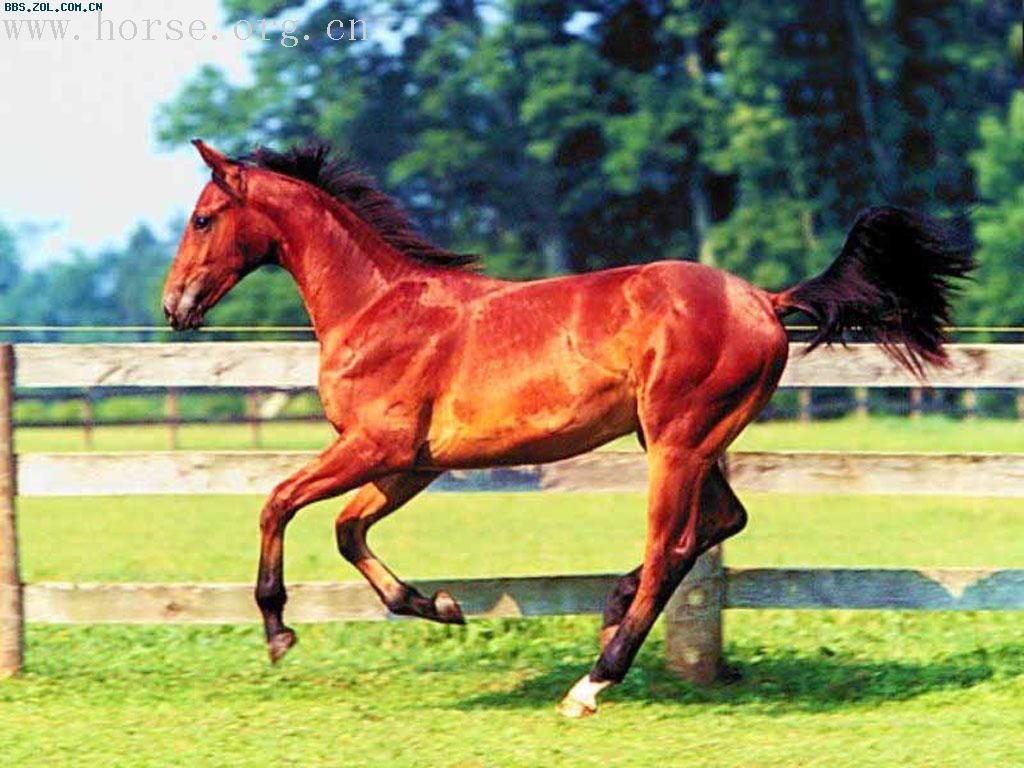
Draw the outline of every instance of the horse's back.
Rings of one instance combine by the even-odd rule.
[[[458,463],[471,454],[474,462],[549,460],[581,452],[638,427],[638,399],[658,385],[670,388],[674,400],[708,382],[712,372],[726,368],[735,379],[755,375],[770,359],[778,324],[765,295],[742,280],[717,270],[686,262],[662,262],[521,284],[495,283],[468,303],[448,384],[436,401],[430,440],[430,455]]]
[[[553,460],[577,454],[635,429],[635,412],[626,334],[631,315],[621,287],[630,270],[612,270],[583,276],[495,285],[467,305],[447,386],[438,394],[429,441],[429,455],[442,463],[454,466]]]

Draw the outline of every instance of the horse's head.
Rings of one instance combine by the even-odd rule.
[[[212,179],[202,191],[179,245],[178,251],[165,282],[162,305],[171,326],[179,330],[200,327],[206,313],[246,274],[262,265],[275,260],[280,237],[275,224],[264,214],[249,204],[246,195],[246,167],[225,157],[197,139],[194,144],[212,172]]]

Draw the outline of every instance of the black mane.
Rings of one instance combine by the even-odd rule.
[[[320,142],[294,146],[283,153],[260,146],[250,154],[238,159],[240,163],[268,170],[312,184],[346,206],[380,235],[390,245],[409,257],[424,264],[454,268],[478,266],[478,259],[475,255],[455,253],[435,246],[420,235],[407,215],[393,198],[380,190],[372,177],[361,170],[346,156],[333,156],[329,143]]]

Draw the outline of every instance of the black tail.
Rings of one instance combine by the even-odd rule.
[[[808,314],[818,327],[807,352],[822,344],[847,341],[846,330],[859,329],[863,337],[880,345],[889,355],[917,376],[923,378],[923,361],[939,365],[946,363],[944,327],[950,322],[950,296],[956,288],[955,281],[967,277],[974,268],[973,243],[966,217],[943,222],[909,210],[892,207],[876,207],[860,212],[836,261],[822,274],[772,297],[779,318],[798,311]]]

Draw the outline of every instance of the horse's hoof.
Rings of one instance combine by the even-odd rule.
[[[596,714],[597,709],[574,698],[570,695],[566,695],[557,705],[556,710],[562,716],[573,719],[579,719]]]
[[[563,716],[575,719],[586,717],[595,714],[598,708],[597,695],[612,684],[608,681],[594,682],[590,680],[588,676],[584,676],[578,681],[557,706],[557,711]]]
[[[274,635],[267,641],[269,657],[272,664],[276,664],[297,642],[297,637],[294,631],[288,629]]]
[[[461,608],[457,602],[447,591],[441,590],[434,595],[432,600],[437,620],[443,623],[462,625],[466,624]]]

